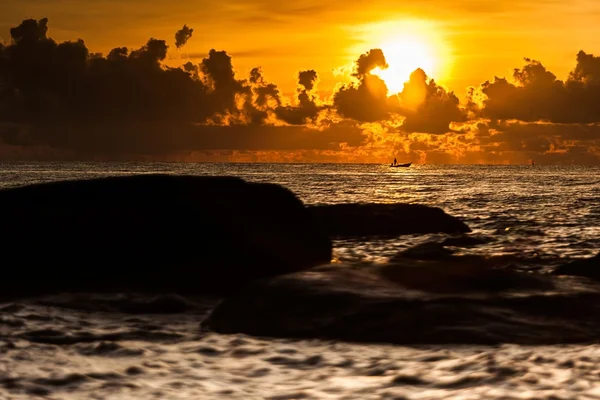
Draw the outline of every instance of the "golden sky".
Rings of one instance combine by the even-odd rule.
[[[307,0],[300,2],[273,0],[126,0],[0,0],[0,37],[9,38],[8,29],[25,18],[49,18],[52,37],[58,40],[83,38],[92,51],[106,51],[117,46],[140,47],[150,36],[169,40],[184,23],[195,29],[195,36],[181,53],[172,49],[170,56],[176,64],[182,56],[203,56],[212,48],[226,51],[232,55],[236,69],[244,73],[254,66],[262,66],[266,76],[288,93],[296,86],[296,72],[301,69],[316,69],[321,75],[321,90],[329,90],[339,80],[334,74],[336,69],[350,64],[361,54],[387,40],[393,40],[395,32],[413,31],[415,37],[432,47],[438,68],[425,72],[460,95],[468,85],[477,85],[497,75],[510,75],[526,56],[540,60],[561,79],[572,69],[574,56],[581,49],[594,53],[600,45],[595,38],[600,37],[600,2],[593,0],[556,1],[550,0],[523,1],[423,0],[404,2],[393,0]]]
[[[165,64],[178,67],[189,61],[198,64],[208,57],[209,50],[226,50],[233,59],[233,67],[240,78],[246,78],[253,67],[261,67],[263,81],[275,83],[286,99],[297,97],[299,71],[317,70],[316,90],[308,89],[312,106],[319,105],[318,117],[294,133],[298,143],[308,140],[303,136],[307,129],[324,129],[319,121],[326,120],[331,141],[340,145],[334,149],[324,142],[319,149],[294,149],[292,144],[285,142],[287,153],[262,153],[249,145],[233,147],[224,157],[253,160],[286,160],[379,161],[401,152],[414,161],[455,162],[527,162],[538,152],[553,163],[562,157],[569,162],[600,160],[600,130],[585,124],[600,124],[590,116],[596,112],[590,109],[586,115],[558,113],[569,97],[568,87],[555,104],[528,110],[528,100],[545,98],[552,79],[540,91],[535,79],[524,78],[516,87],[528,86],[515,94],[500,81],[477,94],[491,96],[488,105],[477,110],[467,103],[466,95],[470,86],[481,89],[485,81],[494,82],[494,77],[506,77],[512,84],[514,68],[537,68],[535,62],[525,62],[524,58],[542,61],[543,67],[564,82],[577,64],[576,58],[580,49],[589,54],[600,54],[600,2],[596,0],[481,1],[477,0],[415,0],[408,2],[393,0],[305,0],[301,2],[274,0],[0,0],[0,37],[6,44],[11,43],[9,29],[27,18],[49,18],[49,35],[58,42],[83,38],[90,51],[107,54],[113,47],[141,48],[150,38],[165,39],[170,47]],[[377,47],[382,49],[389,67],[370,69],[360,79],[371,93],[377,93],[377,76],[387,83],[388,95],[402,92],[411,72],[420,67],[444,89],[434,97],[445,107],[441,110],[432,102],[429,108],[412,109],[408,103],[409,96],[418,96],[418,89],[407,90],[398,98],[394,97],[384,106],[397,111],[381,116],[375,103],[350,90],[334,99],[340,92],[341,83],[352,81],[357,59]],[[193,37],[182,49],[175,49],[173,36],[184,24],[194,29]],[[297,118],[299,112],[283,107],[278,112],[286,122]],[[267,133],[259,142],[271,149],[278,138]],[[446,92],[454,91],[460,100],[460,114],[450,106],[454,100]],[[270,115],[264,121],[269,127],[284,124]],[[587,85],[591,75],[589,71],[579,79]],[[578,98],[585,103],[597,100],[587,95]],[[336,109],[336,117],[330,118],[331,107]],[[513,103],[522,105],[522,109],[510,108]],[[434,121],[442,114],[441,123]],[[218,122],[227,125],[230,119]]]

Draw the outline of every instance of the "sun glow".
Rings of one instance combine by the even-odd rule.
[[[423,69],[428,76],[439,82],[449,76],[452,59],[450,49],[445,41],[441,27],[434,25],[430,22],[415,20],[403,20],[399,21],[389,21],[366,25],[359,28],[358,35],[363,43],[360,53],[373,48],[382,49],[389,67],[385,69],[376,68],[372,73],[382,78],[386,84],[390,95],[402,91],[404,84],[409,78],[411,73],[418,68]]]
[[[388,87],[389,93],[394,94],[402,91],[404,83],[408,80],[411,73],[418,68],[422,69],[429,75],[433,75],[437,68],[437,64],[436,59],[429,47],[422,41],[419,38],[406,35],[395,38],[379,46],[384,53],[389,67],[385,69],[378,68],[371,72],[383,79]]]

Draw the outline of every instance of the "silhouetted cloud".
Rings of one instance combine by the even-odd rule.
[[[44,18],[38,21],[31,19],[23,21],[19,26],[10,29],[10,34],[13,42],[17,44],[25,42],[32,43],[47,39],[48,25],[48,18]]]
[[[298,76],[299,84],[303,87],[305,91],[312,91],[315,87],[318,80],[318,75],[316,71],[312,70],[305,71],[301,71]]]
[[[493,82],[486,82],[481,86],[481,90],[486,97],[481,113],[485,117],[502,120],[515,119],[526,121],[547,121],[561,123],[585,123],[600,122],[600,58],[581,51],[577,54],[577,64],[565,82],[558,80],[556,76],[545,68],[541,62],[525,58],[526,65],[520,69],[515,69],[513,76],[515,82],[512,83],[505,79],[496,77]]]
[[[380,49],[373,49],[366,53],[361,55],[355,64],[353,75],[358,81],[357,83],[351,83],[347,85],[342,85],[334,95],[333,99],[333,103],[336,109],[342,116],[363,122],[371,122],[383,120],[389,118],[388,99],[387,94],[388,90],[384,80],[370,73],[376,68],[387,68],[387,63],[385,57]]]
[[[298,77],[298,83],[297,96],[298,106],[280,106],[275,111],[278,118],[289,124],[298,125],[314,122],[323,108],[317,104],[317,96],[312,92],[316,87],[318,80],[318,75],[316,71],[312,70],[300,71]]]
[[[178,49],[184,46],[191,39],[194,30],[186,25],[184,25],[180,30],[176,32],[175,37],[175,44]]]
[[[272,109],[281,105],[280,91],[275,84],[266,82],[264,79],[260,68],[253,68],[250,73],[250,82],[253,86],[253,91],[256,97],[255,104],[258,108],[265,110],[266,109]]]
[[[429,79],[422,69],[418,69],[410,75],[409,81],[405,83],[403,91],[393,98],[395,104],[394,111],[406,117],[401,128],[407,132],[417,132],[437,134],[444,134],[450,130],[449,126],[451,122],[463,122],[466,118],[466,111],[460,107],[459,100],[453,92],[448,92],[442,87],[436,84],[433,79]]]
[[[342,86],[334,95],[334,106],[342,116],[362,122],[371,122],[387,120],[394,114],[405,118],[401,129],[406,132],[418,132],[438,134],[448,133],[450,122],[461,122],[465,120],[466,112],[459,106],[459,100],[452,92],[448,92],[442,87],[436,84],[433,79],[429,79],[422,69],[415,70],[405,84],[402,93],[388,97],[388,90],[384,80],[370,73],[376,68],[384,69],[388,67],[383,51],[375,49],[360,56],[356,63],[353,75],[359,82]]]
[[[116,47],[104,55],[91,53],[82,39],[58,43],[48,36],[48,19],[39,20],[27,20],[10,30],[11,42],[0,46],[0,157],[5,158],[64,158],[185,157],[190,154],[246,154],[272,152],[278,160],[296,160],[301,155],[312,159],[360,161],[387,160],[391,153],[408,160],[428,162],[499,162],[507,158],[526,162],[528,158],[558,162],[600,162],[600,58],[582,51],[577,55],[575,68],[564,82],[559,80],[538,61],[527,59],[524,67],[515,70],[511,80],[499,77],[470,91],[465,104],[419,69],[413,72],[400,93],[389,95],[386,83],[372,71],[387,68],[386,57],[380,49],[373,49],[357,58],[349,82],[338,87],[329,100],[318,95],[319,74],[310,68],[297,73],[297,87],[291,99],[287,98],[276,84],[267,79],[261,67],[253,68],[245,79],[236,74],[231,54],[213,48],[199,59],[192,58],[180,67],[165,66],[169,47],[167,41],[151,38],[139,48]],[[175,34],[175,47],[180,48],[191,38],[193,30],[185,25]]]
[[[358,78],[362,78],[373,70],[378,67],[382,69],[387,69],[388,67],[385,57],[381,49],[372,49],[367,53],[360,56],[356,63],[354,75]]]

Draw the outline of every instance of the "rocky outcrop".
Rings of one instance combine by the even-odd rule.
[[[451,233],[466,233],[472,231],[465,223],[454,217],[447,214],[441,209],[422,205],[410,204],[338,204],[336,205],[325,205],[309,207],[309,211],[316,220],[318,220],[324,231],[331,236],[339,237],[358,236],[388,236],[410,234]]]
[[[590,278],[596,280],[600,280],[600,253],[593,257],[586,259],[577,260],[567,264],[558,267],[552,272],[556,275],[562,275],[581,276]]]
[[[237,178],[160,175],[139,175],[41,184],[0,191],[0,214],[3,257],[1,289],[4,295],[11,293],[101,290],[151,290],[200,293],[205,292],[225,292],[254,279],[302,270],[331,260],[331,241],[317,230],[302,202],[290,191],[278,185],[249,183]]]
[[[597,317],[600,307],[600,291],[598,286],[574,279],[564,280],[486,267],[472,257],[467,263],[458,258],[454,262],[416,261],[366,268],[330,265],[303,272],[254,283],[235,295],[222,301],[203,324],[203,328],[226,334],[241,333],[268,337],[315,338],[362,342],[402,344],[439,344],[452,343],[475,344],[495,344],[500,343],[541,344],[583,342],[600,339],[600,322]]]

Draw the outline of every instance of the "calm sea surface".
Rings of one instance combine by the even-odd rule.
[[[64,298],[56,306],[33,303],[0,304],[0,399],[323,399],[600,399],[600,345],[531,347],[510,345],[489,347],[463,346],[425,346],[413,347],[353,344],[332,342],[259,339],[240,335],[227,336],[201,333],[198,327],[202,314],[156,315],[126,315],[110,310],[115,304],[132,300],[125,295],[115,298]],[[573,166],[414,166],[406,170],[377,165],[289,164],[54,163],[0,163],[0,187],[13,187],[38,182],[140,173],[165,173],[238,176],[251,181],[280,183],[293,191],[307,204],[374,202],[407,202],[436,206],[464,220],[486,244],[459,251],[509,255],[519,259],[524,266],[551,266],[571,258],[594,256],[600,248],[600,168]],[[336,258],[345,261],[383,261],[402,249],[422,241],[437,239],[435,235],[378,240],[336,241]]]

